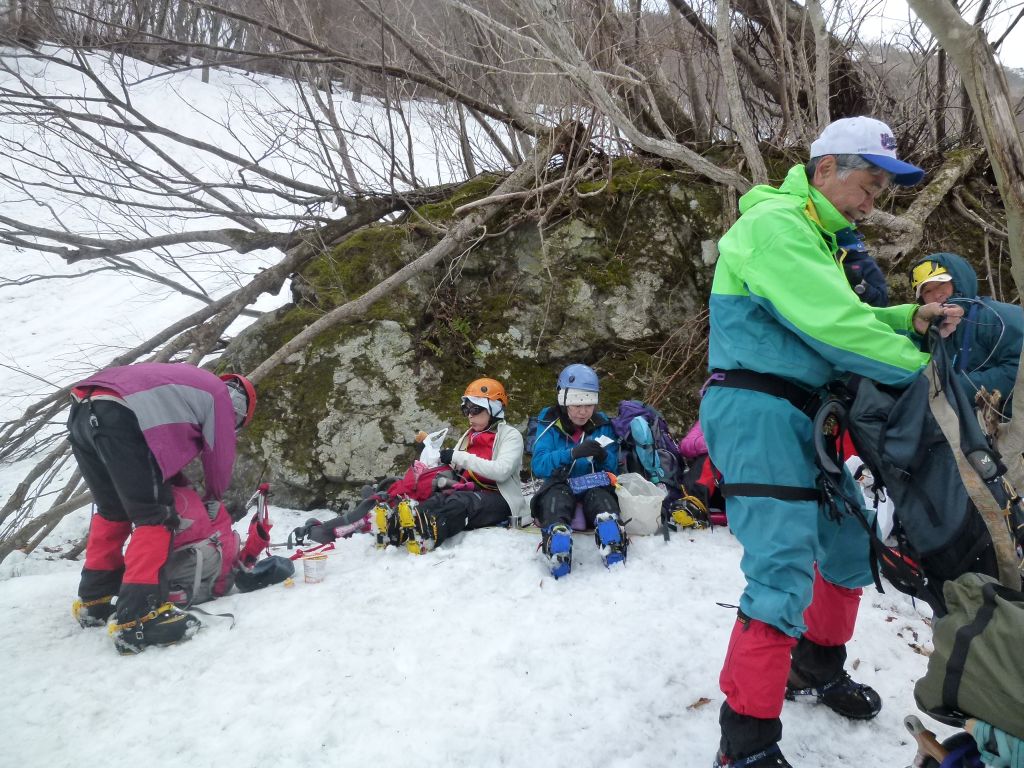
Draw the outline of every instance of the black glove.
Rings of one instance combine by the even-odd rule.
[[[577,459],[586,457],[590,457],[594,459],[599,463],[604,461],[606,457],[606,450],[596,440],[588,439],[573,447],[571,451],[571,455],[573,459]]]
[[[450,448],[444,448],[440,450],[440,460],[441,464],[447,465],[451,465],[452,460],[453,456],[454,450]]]

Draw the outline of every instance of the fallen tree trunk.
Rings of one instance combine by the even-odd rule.
[[[930,183],[916,195],[913,203],[904,214],[898,217],[892,217],[885,214],[873,215],[869,221],[883,223],[889,228],[898,229],[901,233],[893,244],[880,246],[877,254],[894,266],[899,265],[918,245],[924,236],[924,226],[929,217],[942,202],[952,189],[957,185],[970,170],[982,153],[980,147],[952,154],[934,175]]]
[[[287,342],[259,365],[248,376],[255,384],[290,355],[302,349],[321,333],[335,326],[353,321],[361,317],[378,301],[389,295],[409,279],[434,267],[475,235],[504,207],[511,196],[534,186],[546,166],[553,147],[561,146],[568,137],[566,129],[556,131],[537,143],[532,154],[485,199],[452,227],[435,246],[379,283],[359,297],[325,314]]]

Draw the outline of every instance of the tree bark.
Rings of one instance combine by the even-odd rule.
[[[909,5],[937,39],[957,68],[969,97],[974,117],[978,122],[1006,213],[1012,274],[1019,296],[1024,288],[1024,149],[1017,126],[1005,77],[981,29],[970,24],[960,16],[948,0],[909,0]],[[998,444],[1008,467],[1007,478],[1017,490],[1024,488],[1024,408],[1016,410],[1008,428],[1000,436]],[[1019,366],[1014,391],[1024,391],[1024,366]]]
[[[811,86],[814,97],[814,102],[816,125],[811,132],[818,135],[830,121],[829,106],[829,85],[830,81],[829,62],[829,38],[825,24],[825,19],[819,0],[807,0],[806,9],[812,29],[814,42],[815,60],[813,79]]]
[[[715,38],[718,44],[718,59],[722,66],[722,76],[725,80],[725,93],[729,103],[729,115],[732,119],[732,128],[739,140],[750,171],[750,177],[755,184],[768,184],[768,170],[765,166],[754,132],[743,96],[739,75],[736,71],[736,62],[732,54],[732,24],[730,23],[729,0],[717,0],[717,18],[715,26]]]
[[[899,265],[917,246],[923,237],[925,224],[928,218],[942,202],[946,196],[962,179],[971,169],[981,154],[979,149],[961,151],[949,157],[927,186],[916,195],[913,203],[903,215],[891,221],[885,221],[888,215],[878,211],[869,218],[871,222],[884,222],[890,229],[899,229],[901,233],[893,244],[885,245],[878,249],[879,257],[894,265]]]

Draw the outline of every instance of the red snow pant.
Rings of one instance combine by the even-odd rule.
[[[812,602],[805,611],[804,618],[807,628],[799,644],[808,650],[801,653],[796,639],[763,622],[742,616],[736,622],[730,640],[726,660],[720,675],[720,686],[731,709],[738,714],[759,718],[778,718],[781,712],[792,661],[796,668],[810,685],[820,685],[831,679],[841,671],[845,662],[845,644],[852,638],[862,590],[845,588],[825,581],[816,567]],[[827,658],[823,661],[816,660],[822,656]]]
[[[147,444],[133,412],[125,406],[108,400],[87,401],[73,404],[68,423],[69,439],[83,478],[91,491],[96,505],[86,545],[86,557],[79,588],[79,595],[83,602],[117,594],[116,621],[122,623],[137,619],[166,602],[168,589],[163,574],[172,546],[172,528],[177,522],[172,491]],[[123,556],[122,551],[130,534],[131,539]]]

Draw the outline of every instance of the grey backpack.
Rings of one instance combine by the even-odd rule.
[[[223,549],[218,532],[212,536],[180,547],[172,552],[165,570],[169,588],[169,601],[183,608],[208,601],[224,593],[230,588],[231,584],[227,584],[227,589],[218,589],[218,581],[221,577],[223,562]]]

